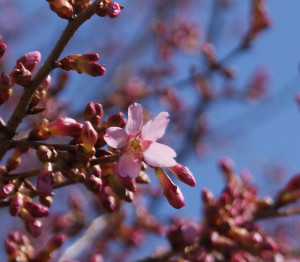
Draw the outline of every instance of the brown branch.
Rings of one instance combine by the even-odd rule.
[[[32,170],[19,173],[13,174],[4,174],[1,176],[1,180],[2,179],[6,181],[10,181],[16,179],[23,179],[33,177],[38,175],[40,171],[40,169],[36,169]]]
[[[75,151],[76,149],[76,145],[57,144],[51,144],[40,142],[32,141],[24,139],[20,139],[22,140],[14,140],[9,143],[9,149],[17,147],[28,147],[36,149],[41,145],[54,148],[55,149],[65,151]]]
[[[259,215],[256,219],[255,217],[255,221],[260,220],[274,218],[284,217],[289,216],[296,215],[300,215],[300,207],[297,207],[293,208],[289,208],[284,210],[280,210],[273,208],[268,210],[260,216]]]
[[[9,148],[9,144],[10,140],[14,137],[17,129],[19,125],[22,121],[26,114],[27,109],[32,96],[40,84],[45,78],[54,68],[53,63],[57,61],[62,52],[73,35],[80,26],[95,13],[95,5],[96,1],[90,6],[84,10],[73,20],[69,21],[66,27],[55,46],[46,60],[37,73],[29,86],[25,88],[19,101],[7,124],[6,128],[6,132],[1,132],[0,137],[0,142],[1,146],[0,151],[0,161],[6,152]]]

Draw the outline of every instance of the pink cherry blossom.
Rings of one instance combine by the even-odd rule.
[[[142,161],[144,161],[152,167],[169,167],[174,166],[177,164],[174,158],[176,154],[174,150],[168,146],[157,142],[156,141],[164,135],[167,125],[169,121],[167,112],[161,112],[154,118],[143,125],[142,112],[141,104],[135,103],[128,108],[128,121],[125,130],[118,127],[111,127],[107,129],[104,139],[109,146],[113,148],[120,149],[122,153],[117,164],[117,169],[120,176],[125,177],[136,178],[140,173]]]

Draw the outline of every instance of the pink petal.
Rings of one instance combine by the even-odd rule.
[[[137,133],[141,131],[142,126],[143,122],[142,115],[142,108],[140,104],[137,103],[133,103],[128,109],[128,120],[126,126],[126,133],[129,135],[135,136]]]
[[[167,112],[161,112],[154,118],[149,121],[143,126],[142,131],[142,136],[144,140],[156,141],[164,135],[166,127],[169,121],[169,119],[167,119],[169,115]]]
[[[149,147],[149,148],[144,151],[143,154],[144,159],[147,164],[154,167],[168,167],[176,165],[177,162],[173,159],[176,155],[176,152],[171,148],[170,147],[160,143],[154,142]]]
[[[125,146],[127,141],[127,135],[124,129],[117,127],[111,127],[106,130],[106,133],[103,138],[108,145],[113,148],[121,148]]]
[[[123,154],[119,159],[118,164],[118,171],[120,176],[123,177],[131,177],[129,178],[135,179],[139,174],[141,170],[141,160],[136,158],[134,155]]]

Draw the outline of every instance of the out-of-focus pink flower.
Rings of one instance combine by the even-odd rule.
[[[5,54],[6,48],[7,47],[2,41],[2,37],[0,34],[0,58]]]
[[[152,167],[169,167],[174,166],[177,164],[174,158],[176,154],[174,150],[168,146],[157,142],[156,141],[164,135],[166,127],[169,121],[167,112],[162,112],[153,119],[149,121],[143,126],[142,112],[142,108],[140,104],[136,103],[129,107],[128,112],[128,121],[125,130],[118,127],[111,127],[107,129],[104,139],[109,146],[113,148],[121,149],[122,153],[117,164],[119,174],[123,177],[128,177],[135,178],[138,176],[141,169],[142,160]]]

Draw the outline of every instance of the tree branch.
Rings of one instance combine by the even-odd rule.
[[[37,73],[29,86],[24,88],[24,90],[20,99],[6,126],[6,132],[1,132],[0,137],[0,142],[1,146],[0,151],[0,161],[6,152],[9,148],[9,144],[10,140],[14,137],[17,129],[19,125],[22,121],[26,114],[26,110],[28,106],[32,96],[40,84],[54,68],[54,62],[57,61],[62,52],[73,35],[80,26],[88,19],[95,14],[95,5],[96,1],[86,9],[81,12],[74,20],[69,21],[65,29],[61,35],[58,41],[48,57]]]

